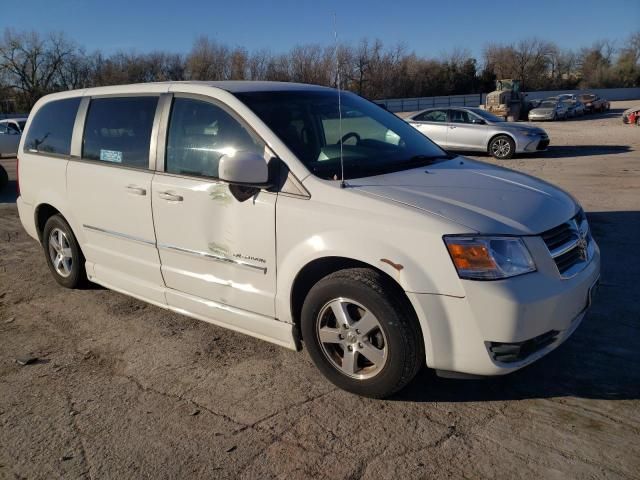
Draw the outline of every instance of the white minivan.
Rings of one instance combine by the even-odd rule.
[[[385,397],[403,388],[425,364],[446,377],[499,375],[512,372],[542,357],[567,339],[583,320],[599,277],[600,255],[581,206],[569,194],[536,178],[448,153],[398,117],[353,94],[328,88],[299,84],[268,82],[167,82],[70,91],[44,97],[33,107],[19,149],[19,215],[26,231],[41,243],[51,272],[60,285],[74,289],[88,280],[161,307],[297,350],[304,346],[321,372],[341,388],[367,396]]]

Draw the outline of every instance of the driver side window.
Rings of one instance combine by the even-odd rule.
[[[467,111],[461,110],[450,110],[451,119],[451,123],[463,123],[468,124],[473,123],[471,115]]]
[[[230,113],[218,106],[208,102],[186,98],[176,98],[173,104],[170,117],[166,153],[166,172],[170,173],[218,178],[218,167],[220,159],[223,155],[232,155],[238,151],[254,152],[263,155],[265,147],[263,142],[245,128]]]

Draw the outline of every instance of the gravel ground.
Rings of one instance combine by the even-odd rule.
[[[610,113],[542,125],[551,135],[552,146],[547,153],[498,163],[551,180],[571,192],[584,205],[603,254],[602,286],[584,323],[562,347],[530,367],[504,378],[468,381],[438,379],[426,368],[406,390],[387,402],[364,399],[335,389],[319,375],[305,353],[296,353],[166,311],[99,287],[78,291],[64,291],[49,275],[40,247],[22,231],[11,191],[3,193],[0,203],[0,478],[209,478],[493,478],[640,478],[640,255],[632,249],[640,246],[640,128],[621,125],[620,112],[637,102],[614,102]],[[39,358],[35,363],[21,367],[15,360],[28,354]],[[14,179],[14,161],[2,160]]]

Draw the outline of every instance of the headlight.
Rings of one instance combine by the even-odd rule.
[[[538,132],[526,129],[517,129],[518,133],[525,136],[536,136],[539,134]]]
[[[467,279],[493,280],[511,277],[531,272],[536,270],[535,264],[522,239],[515,237],[482,237],[460,236],[445,236],[444,241],[460,278]]]

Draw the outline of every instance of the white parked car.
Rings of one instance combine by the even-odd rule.
[[[18,146],[20,142],[21,136],[26,123],[27,118],[16,118],[12,119],[8,119],[0,120],[0,157],[7,156],[15,156],[18,150]]]
[[[340,113],[335,89],[296,84],[264,82],[177,82],[97,88],[49,95],[35,104],[19,149],[19,216],[26,231],[41,243],[50,272],[61,285],[74,289],[87,279],[158,306],[297,350],[304,344],[318,368],[336,385],[359,394],[382,398],[404,387],[425,364],[444,376],[508,374],[538,359],[566,340],[582,321],[599,277],[600,256],[582,209],[570,195],[544,181],[495,166],[448,154],[398,117],[353,94],[343,92]]]

